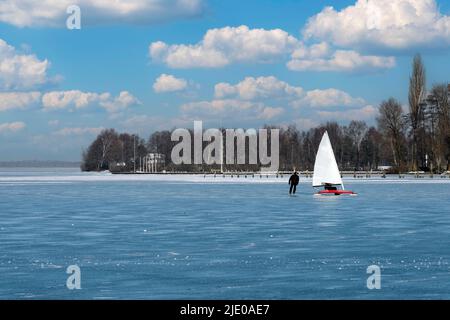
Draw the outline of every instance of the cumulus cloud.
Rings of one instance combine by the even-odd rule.
[[[346,120],[345,116],[346,112],[350,118],[354,115],[360,118],[369,118],[375,114],[371,113],[374,109],[362,98],[354,97],[347,92],[333,88],[325,89],[305,90],[298,86],[293,86],[272,76],[266,77],[247,77],[236,84],[224,83],[218,83],[215,87],[215,99],[188,103],[181,105],[182,115],[186,117],[205,119],[237,119],[241,121],[254,120],[272,120],[276,119],[283,120],[282,116],[289,110],[299,113],[294,109],[300,109],[302,114],[302,126],[310,128],[316,121],[303,117],[307,114],[322,117],[330,117],[336,114],[336,119]],[[275,108],[270,104],[278,104]]]
[[[365,99],[352,97],[349,93],[334,88],[324,89],[318,89],[306,91],[301,87],[297,86],[293,86],[272,76],[266,77],[247,77],[240,82],[234,85],[227,83],[218,83],[215,87],[215,96],[217,103],[214,107],[217,109],[223,106],[224,102],[231,102],[236,103],[240,101],[239,105],[244,106],[249,106],[251,101],[257,102],[260,98],[264,100],[282,98],[290,105],[295,108],[306,107],[319,108],[340,107],[358,107],[366,105]]]
[[[291,59],[287,64],[289,69],[295,71],[340,71],[349,72],[391,68],[395,66],[395,58],[390,56],[363,55],[356,51],[337,49],[325,41],[308,45],[280,29],[267,30],[263,29],[250,29],[246,26],[240,26],[208,30],[201,41],[196,44],[180,44],[170,45],[161,41],[153,42],[149,48],[149,54],[153,61],[161,62],[172,68],[219,68],[235,63],[264,63],[276,61],[287,55],[291,55]],[[223,91],[231,88],[223,86]]]
[[[269,100],[275,100],[279,103],[280,99],[284,99],[286,104],[289,99],[297,99],[303,95],[303,88],[292,86],[285,82],[280,80],[273,76],[265,77],[247,77],[236,84],[224,83],[218,83],[215,87],[214,99],[210,101],[203,101],[187,103],[181,106],[181,111],[184,116],[207,118],[219,117],[225,119],[239,118],[241,120],[270,120],[278,118],[285,113],[285,109],[279,106],[275,107],[266,105]]]
[[[291,103],[292,106],[297,108],[302,107],[324,108],[333,107],[355,107],[364,105],[366,103],[364,99],[360,98],[354,98],[348,93],[337,89],[331,88],[323,90],[317,89],[306,92],[304,96],[300,99],[296,100]]]
[[[174,77],[176,76],[165,74],[163,74],[157,78],[153,86],[154,91],[157,93],[172,92],[181,91],[185,89],[186,89],[187,85],[188,85],[186,80],[179,78]]]
[[[105,128],[101,127],[67,127],[69,128],[64,128],[54,132],[53,134],[61,136],[80,135],[98,135]]]
[[[240,120],[262,119],[267,120],[276,118],[284,112],[284,108],[277,108],[269,107],[260,102],[238,100],[236,99],[216,99],[218,100],[193,102],[182,105],[181,110],[184,116],[198,117],[202,118],[220,117],[225,119],[229,119],[239,117]]]
[[[295,49],[292,53],[292,58],[295,59],[312,59],[323,58],[331,55],[332,51],[332,49],[329,44],[325,42],[320,42],[322,43],[317,43],[310,46],[305,45],[304,43],[300,43],[297,49]]]
[[[48,60],[40,60],[33,54],[19,54],[16,49],[0,38],[0,88],[8,90],[25,90],[46,84],[50,81],[47,75],[50,64]]]
[[[355,51],[349,50],[338,50],[328,57],[322,58],[325,54],[324,51],[320,57],[308,55],[304,58],[300,58],[298,52],[293,55],[293,59],[287,63],[288,68],[293,71],[330,71],[353,72],[382,69],[387,69],[392,68],[396,65],[396,61],[395,57],[369,56],[365,56]]]
[[[355,4],[338,11],[331,7],[327,7],[320,13],[310,18],[303,31],[306,39],[317,39],[329,42],[336,46],[356,48],[367,50],[374,49],[387,49],[401,50],[422,47],[448,47],[450,43],[450,16],[441,14],[435,0],[358,0]]]
[[[214,98],[210,100],[195,101],[182,104],[178,117],[170,119],[158,116],[137,115],[121,122],[124,127],[148,133],[150,127],[158,127],[162,123],[163,128],[188,125],[194,120],[212,121],[216,126],[219,119],[236,123],[253,123],[276,122],[284,125],[295,124],[305,129],[316,126],[323,120],[330,120],[345,121],[353,119],[369,120],[375,117],[377,110],[362,98],[352,96],[350,93],[334,88],[310,90],[305,90],[301,87],[292,85],[273,76],[265,77],[247,77],[235,84],[225,83],[218,83],[215,87]]]
[[[25,0],[2,0],[0,3],[0,22],[5,22],[20,27],[49,26],[65,28],[65,21],[67,17],[66,9],[71,5],[75,4],[80,6],[82,11],[82,22],[84,25],[89,24],[116,24],[121,23],[144,24],[149,24],[161,22],[174,19],[198,16],[204,11],[204,0],[118,0],[114,1],[94,0],[47,0],[43,1]]]
[[[101,106],[111,113],[115,113],[126,109],[131,106],[141,104],[141,102],[135,97],[127,91],[121,91],[118,97],[111,98],[109,95],[108,99],[100,101],[100,106]]]
[[[36,104],[40,101],[41,93],[39,92],[0,92],[0,112],[3,111],[19,109],[25,109],[31,105]]]
[[[215,86],[215,98],[238,97],[245,100],[251,100],[261,98],[275,98],[298,97],[302,95],[303,89],[299,87],[292,86],[285,82],[279,80],[273,76],[261,77],[256,78],[252,77],[247,77],[242,81],[235,85],[232,85],[228,83],[220,83]]]
[[[64,109],[68,107],[73,107],[77,109],[86,107],[95,102],[99,101],[106,100],[110,97],[109,93],[100,94],[88,92],[84,92],[77,90],[71,90],[69,91],[55,91],[49,92],[44,94],[42,98],[43,107],[47,110]]]
[[[85,108],[92,105],[98,105],[112,113],[120,111],[125,109],[132,105],[140,104],[139,100],[129,93],[130,92],[124,91],[120,92],[119,96],[114,97],[109,93],[100,93],[84,92],[77,90],[73,90],[69,91],[56,91],[45,93],[42,98],[42,103],[45,111],[64,109],[78,109]]]
[[[10,123],[4,123],[0,124],[0,133],[14,133],[23,130],[26,126],[27,125],[23,122],[12,122]]]
[[[251,29],[244,25],[237,27],[227,27],[208,30],[201,42],[191,45],[181,44],[169,45],[160,41],[152,43],[149,48],[149,54],[153,60],[162,62],[173,68],[216,68],[225,66],[235,62],[245,62],[260,63],[269,62],[291,52],[298,45],[298,40],[284,31],[280,29],[267,30],[263,29]]]
[[[268,120],[273,119],[278,117],[282,114],[284,113],[284,109],[280,107],[275,108],[271,107],[264,107],[258,116],[258,119]]]

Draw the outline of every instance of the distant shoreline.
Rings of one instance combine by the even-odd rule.
[[[81,163],[77,161],[49,161],[29,160],[22,161],[0,161],[0,168],[57,168],[71,168],[80,167]]]

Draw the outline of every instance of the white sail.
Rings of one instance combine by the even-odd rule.
[[[316,157],[314,169],[313,182],[313,187],[318,187],[322,186],[326,184],[339,185],[343,185],[343,183],[338,167],[332,147],[329,137],[327,132],[325,132],[322,138]]]

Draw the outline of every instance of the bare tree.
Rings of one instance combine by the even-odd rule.
[[[120,161],[122,158],[122,149],[123,145],[119,139],[118,135],[114,129],[106,129],[108,130],[103,130],[91,144],[86,152],[83,152],[83,160],[82,169],[88,171],[98,171],[108,169],[111,162],[116,161]]]
[[[122,145],[119,140],[117,134],[114,129],[108,129],[102,131],[98,137],[101,143],[100,145],[101,151],[100,168],[104,168],[105,164],[114,158],[117,158],[117,154],[112,154],[114,149],[115,153],[119,152],[119,156],[121,159],[122,149]]]
[[[360,166],[360,156],[361,144],[368,130],[368,128],[365,122],[363,121],[351,121],[346,131],[352,142],[352,144],[356,151],[356,157],[355,166],[356,170],[359,170]]]
[[[281,128],[280,133],[280,166],[282,170],[290,171],[291,170],[300,168],[301,164],[300,158],[301,138],[301,134],[295,126],[291,125],[286,128]]]
[[[437,84],[432,87],[431,93],[427,100],[432,128],[431,135],[432,133],[432,147],[435,160],[438,169],[441,169],[444,161],[446,161],[446,170],[449,170],[450,160],[450,97],[449,86],[445,84]]]
[[[361,162],[365,168],[365,170],[371,170],[375,169],[376,170],[379,166],[381,158],[381,151],[383,144],[383,137],[381,133],[374,127],[370,127],[365,136],[361,145]]]
[[[412,74],[410,78],[409,91],[408,99],[410,112],[409,115],[412,132],[413,145],[412,146],[412,166],[413,170],[417,170],[418,166],[418,148],[420,129],[423,123],[423,111],[424,107],[423,102],[425,95],[426,87],[425,89],[426,79],[425,68],[421,57],[418,53],[413,60],[412,69]]]
[[[380,131],[389,142],[392,150],[393,160],[394,158],[394,164],[398,167],[402,167],[402,143],[404,140],[404,133],[405,127],[403,111],[401,104],[396,100],[393,97],[388,100],[382,102],[379,108],[379,115],[377,118],[378,127]]]

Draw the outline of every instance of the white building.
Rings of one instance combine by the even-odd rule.
[[[148,155],[140,159],[140,163],[141,171],[147,173],[155,173],[160,172],[164,169],[165,161],[165,157],[163,154],[157,153],[149,153]]]

